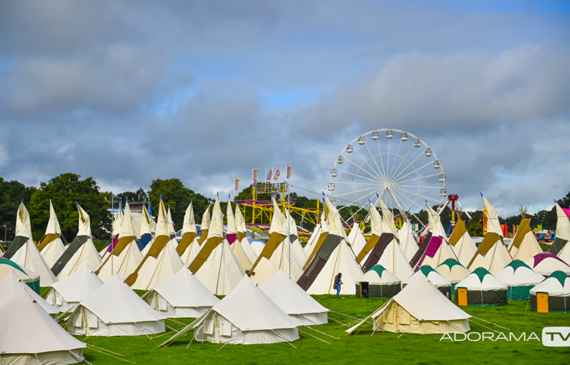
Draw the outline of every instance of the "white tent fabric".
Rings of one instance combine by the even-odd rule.
[[[220,301],[216,296],[214,296],[185,266],[173,276],[155,287],[146,298],[146,302],[153,308],[160,313],[169,318],[198,318]]]
[[[562,209],[558,203],[556,203],[557,220],[556,231],[555,230],[556,237],[561,238],[565,240],[570,241],[570,219]]]
[[[411,276],[405,284],[407,286],[410,281],[414,280],[414,276],[423,275],[428,279],[428,281],[438,288],[443,287],[451,287],[451,282],[444,277],[440,274],[433,268],[429,267],[429,270],[422,270],[422,268],[429,266],[425,265],[416,272]],[[424,273],[427,272],[427,275]]]
[[[406,219],[402,226],[402,228],[398,231],[398,235],[399,241],[402,251],[408,262],[413,258],[417,251],[419,247],[413,235],[412,227],[408,220]]]
[[[538,254],[531,258],[524,261],[527,265],[531,267],[537,273],[546,277],[556,271],[561,271],[570,276],[570,266],[558,257],[550,253],[545,252]]]
[[[188,246],[184,253],[180,257],[185,267],[188,267],[196,257],[198,254],[200,250],[200,246],[197,239],[194,239],[192,243]]]
[[[351,247],[356,256],[362,249],[366,243],[366,240],[360,228],[358,223],[354,223],[350,232],[347,238],[347,242]]]
[[[248,277],[244,276],[234,290],[207,312],[170,339],[165,344],[170,342],[192,329],[195,329],[195,337],[197,341],[206,341],[215,343],[234,344],[263,344],[283,342],[289,342],[299,339],[297,323],[278,306]]]
[[[0,300],[0,322],[3,334],[0,338],[0,363],[20,365],[29,364],[71,364],[78,363],[83,361],[82,349],[87,346],[70,335],[35,303],[24,289],[20,288],[17,292],[4,300]]]
[[[291,276],[296,282],[303,273],[303,267],[304,260],[297,258],[293,251],[293,246],[288,237],[287,236],[284,240],[274,252],[269,259],[262,257],[256,267],[255,274],[251,277],[253,281],[260,285],[263,285],[275,275],[278,271],[283,270],[284,272],[291,273]]]
[[[253,240],[250,244],[252,249],[256,255],[257,258],[261,253],[263,250],[263,249],[265,246],[264,242],[257,240]]]
[[[441,264],[435,268],[436,271],[453,284],[454,284],[462,280],[470,274],[471,272],[467,269],[459,262],[453,259],[448,259]]]
[[[43,246],[40,252],[46,263],[50,267],[52,267],[63,253],[65,251],[65,247],[61,238],[61,230],[51,199],[50,200],[50,215],[48,223],[46,228],[44,241],[39,245]],[[50,241],[46,244],[43,244],[46,240]]]
[[[70,311],[72,309],[84,299],[99,289],[104,283],[86,266],[83,267],[67,277],[53,284],[45,300],[57,308],[62,312]]]
[[[247,254],[246,254],[240,241],[236,239],[231,246],[231,248],[236,258],[240,264],[241,268],[245,271],[250,269],[252,265],[252,263],[249,258]]]
[[[124,215],[120,230],[118,242],[112,252],[101,265],[96,272],[99,278],[105,282],[116,273],[122,278],[126,279],[130,274],[134,272],[141,262],[143,257],[135,241],[135,235],[132,226],[132,220],[128,202],[124,209]],[[149,243],[146,247],[150,247]]]
[[[321,233],[321,225],[322,224],[318,223],[317,224],[307,243],[304,248],[304,250],[307,255],[311,253],[314,246],[318,240],[319,237]]]
[[[211,253],[208,258],[201,267],[195,274],[202,284],[212,293],[216,295],[228,295],[239,282],[245,273],[227,241],[223,240]]]
[[[406,282],[414,273],[407,259],[402,251],[400,246],[394,238],[387,246],[381,256],[377,263],[373,265],[381,265],[387,270],[403,282]]]
[[[439,213],[434,210],[433,209],[433,208],[426,203],[426,205],[428,213],[428,222],[429,228],[432,233],[432,236],[435,236],[446,237],[446,233],[444,228],[441,222],[441,219]]]
[[[165,317],[154,310],[135,293],[129,286],[125,284],[119,276],[114,274],[107,282],[91,295],[81,301],[72,313],[67,322],[67,329],[70,334],[92,336],[131,336],[155,334],[165,331]]]
[[[292,279],[282,270],[278,270],[273,277],[261,286],[261,290],[276,304],[286,313],[293,318],[298,321],[298,325],[315,325],[328,323],[328,314],[329,310],[323,306],[308,294]]]
[[[175,273],[179,271],[184,267],[181,259],[176,250],[177,239],[170,239],[160,252],[157,258],[148,254],[146,258],[141,263],[139,268],[137,268],[137,277],[132,286],[133,289],[142,290],[149,290],[153,288],[157,285],[172,277]]]
[[[482,281],[479,276],[476,272],[473,272],[464,279],[457,283],[456,288],[461,287],[466,288],[470,291],[476,291],[499,290],[507,290],[507,285],[498,280],[495,276],[490,273],[484,275]]]
[[[387,270],[382,270],[382,276],[380,277],[377,270],[371,269],[356,280],[356,284],[363,282],[367,282],[371,285],[393,285],[400,284],[403,282]]]
[[[38,304],[45,312],[54,317],[58,315],[59,311],[58,309],[51,305],[44,299],[27,285],[14,273],[10,272],[4,278],[0,279],[0,302],[7,300],[18,292],[22,287],[27,292],[30,297],[30,299],[38,303]]]
[[[519,260],[523,261],[529,259],[535,255],[543,252],[530,225],[530,218],[523,218],[508,250],[513,260]]]
[[[500,223],[499,218],[498,212],[496,210],[482,194],[481,194],[484,204],[487,210],[487,233],[495,233],[502,237],[503,235]]]
[[[457,261],[461,263],[461,265],[465,266],[469,265],[470,261],[474,256],[477,251],[477,246],[468,232],[466,228],[465,223],[460,217],[456,224],[452,233],[449,238],[449,241],[452,246],[453,251],[457,257]]]
[[[40,282],[42,286],[48,286],[57,281],[50,268],[41,255],[36,245],[33,240],[31,229],[31,224],[29,214],[23,202],[22,202],[18,209],[16,223],[16,237],[26,241],[9,259],[21,266],[27,268],[40,275]]]
[[[422,274],[414,277],[402,291],[393,297],[389,301],[356,325],[345,331],[350,334],[371,317],[374,322],[374,331],[383,331],[399,333],[414,333],[427,334],[453,332],[465,332],[470,329],[469,320],[471,316],[456,306],[447,298]]]
[[[517,286],[533,286],[543,281],[544,277],[536,272],[521,261],[514,260],[514,261],[496,274],[495,277],[501,282],[506,285],[510,287]],[[518,265],[515,263],[522,263]]]
[[[505,246],[499,238],[492,246],[486,254],[487,255],[482,255],[478,253],[476,255],[472,260],[467,269],[473,270],[479,267],[484,267],[493,274],[498,272],[512,261],[512,259],[507,250]],[[479,250],[482,249],[480,245]]]
[[[550,276],[545,279],[540,283],[533,287],[530,291],[530,295],[535,295],[538,293],[547,293],[551,296],[562,297],[567,297],[566,301],[570,303],[570,276],[568,276],[563,279],[564,284],[562,285],[560,280],[554,276],[563,277],[563,275],[556,275]]]
[[[246,255],[250,263],[254,263],[258,256],[253,250],[249,241],[247,237],[247,229],[245,221],[238,204],[236,204],[234,218],[235,216],[236,225],[238,233],[239,244],[242,246],[242,249]],[[246,269],[248,269],[252,266],[251,266]],[[242,237],[240,240],[240,236]]]
[[[362,269],[356,261],[354,254],[344,239],[341,239],[341,241],[331,254],[328,260],[306,292],[312,295],[325,294],[336,294],[336,289],[334,286],[334,278],[338,273],[342,273],[342,280],[344,284],[341,287],[341,294],[347,294],[354,295],[356,290],[353,284],[363,273]]]
[[[67,277],[74,273],[77,270],[85,266],[86,266],[91,270],[96,270],[100,266],[102,262],[93,242],[89,236],[83,244],[74,254],[70,259],[65,266],[58,275],[58,279],[62,279]]]

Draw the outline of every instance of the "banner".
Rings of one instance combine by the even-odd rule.
[[[291,176],[291,173],[292,165],[287,165],[287,170],[286,177],[288,180]]]
[[[258,168],[254,168],[256,169],[253,169],[253,184],[257,184],[258,180],[258,175],[257,177],[259,169]]]
[[[273,166],[269,171],[269,173],[267,175],[266,180],[269,181],[270,181],[273,173]]]
[[[280,168],[278,168],[275,173],[274,176],[274,180],[278,180],[278,179],[280,175]]]
[[[235,191],[237,191],[239,187],[239,183],[241,179],[238,177],[236,177],[235,180]]]

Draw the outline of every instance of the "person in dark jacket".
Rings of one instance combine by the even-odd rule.
[[[341,277],[342,279],[342,273],[339,272],[335,277],[334,283],[337,291],[336,293],[336,297],[338,298],[341,290],[341,286],[343,283]]]

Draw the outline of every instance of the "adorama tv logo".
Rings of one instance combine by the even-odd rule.
[[[544,346],[551,347],[570,347],[570,327],[544,327],[542,333],[542,342]]]

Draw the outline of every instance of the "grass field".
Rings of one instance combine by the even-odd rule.
[[[333,296],[315,296],[317,300],[331,310],[329,323],[314,328],[333,336],[332,338],[302,327],[301,331],[311,333],[330,343],[326,343],[300,332],[301,339],[292,343],[297,349],[286,343],[267,345],[226,345],[194,342],[186,349],[193,333],[188,334],[166,348],[156,347],[171,336],[173,332],[151,338],[145,336],[104,338],[100,337],[78,337],[84,342],[123,355],[126,360],[140,364],[179,364],[196,363],[239,364],[376,364],[380,363],[443,364],[472,364],[522,363],[531,364],[570,364],[570,347],[563,348],[546,347],[539,341],[509,341],[453,342],[449,340],[440,341],[442,335],[420,335],[384,333],[378,332],[371,336],[372,325],[365,324],[357,335],[346,336],[343,325],[354,321],[353,317],[364,318],[387,300],[373,298],[367,299],[348,296],[337,299]],[[472,332],[489,332],[496,330],[507,333],[512,331],[518,338],[523,332],[535,332],[540,340],[543,327],[552,326],[570,326],[570,313],[536,313],[527,308],[527,302],[513,301],[506,306],[474,307],[463,308],[475,318],[471,323]],[[84,350],[87,361],[94,364],[113,364],[128,363],[103,354],[92,348]],[[166,320],[169,326],[181,328],[181,324]],[[505,329],[483,322],[483,320],[498,324]],[[484,324],[487,328],[475,323]]]

